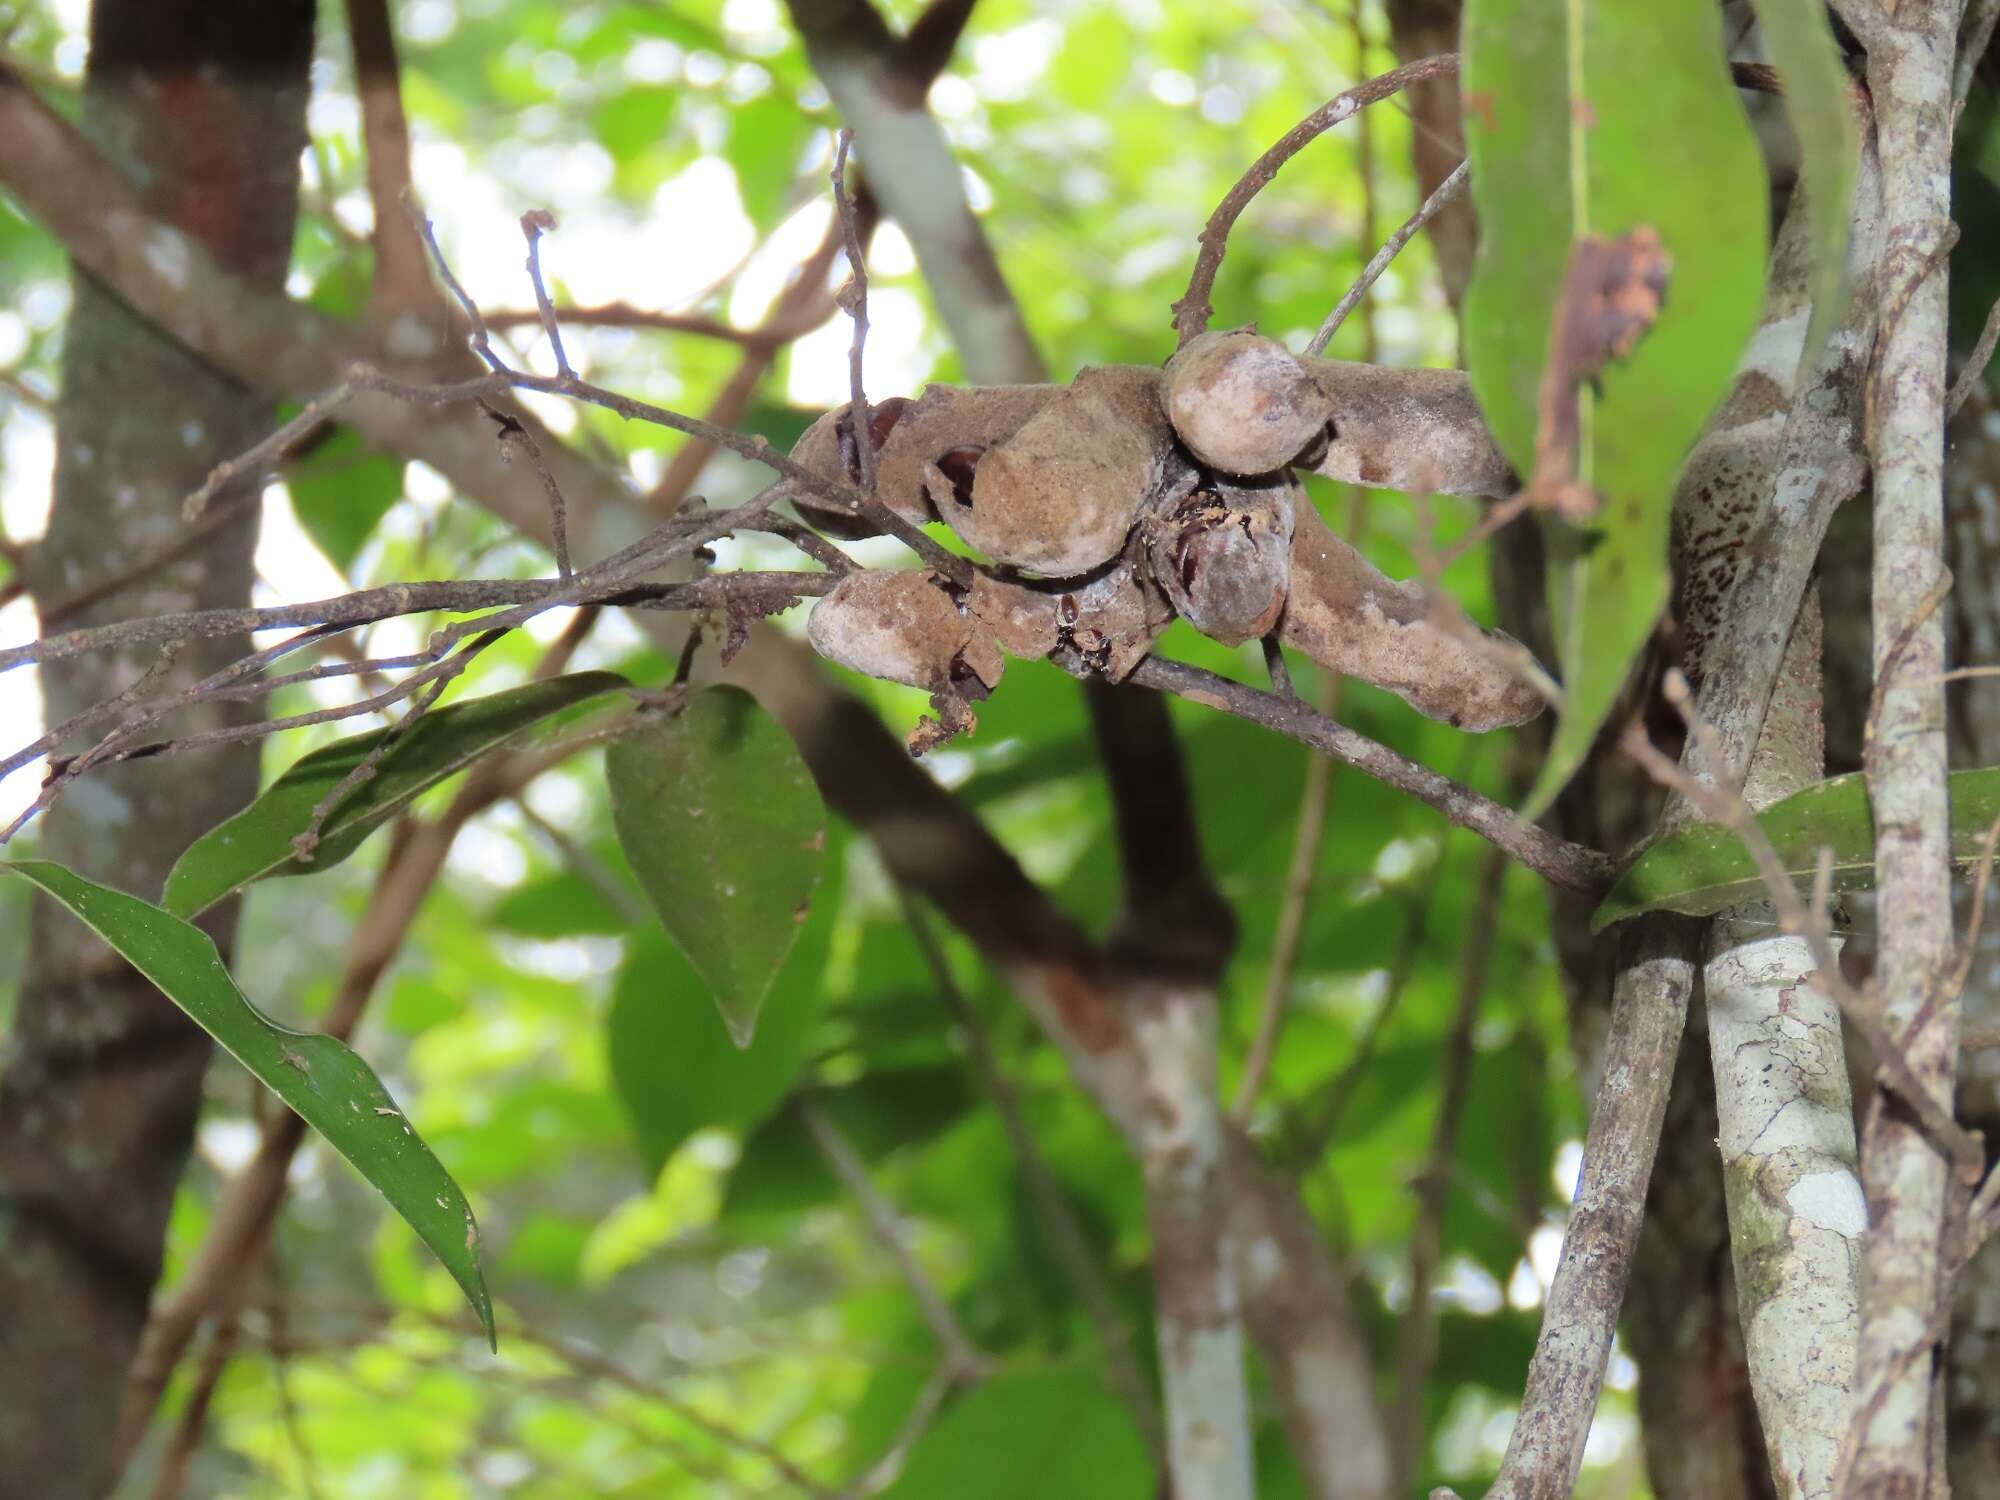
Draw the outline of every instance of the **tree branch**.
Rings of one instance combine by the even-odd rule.
[[[1471,830],[1559,887],[1586,892],[1602,891],[1616,868],[1611,857],[1564,840],[1536,826],[1521,822],[1511,810],[1293,700],[1279,697],[1185,664],[1150,656],[1128,680],[1183,697],[1285,734],[1434,807],[1455,825]]]

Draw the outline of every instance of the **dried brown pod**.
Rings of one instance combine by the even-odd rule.
[[[1205,635],[1231,646],[1269,634],[1284,608],[1289,591],[1295,510],[1310,503],[1288,476],[1281,482],[1245,487],[1218,481],[1197,489],[1153,518],[1148,526],[1148,555],[1154,575],[1177,612]]]
[[[1246,329],[1205,332],[1176,353],[1166,366],[1165,410],[1182,441],[1203,464],[1229,475],[1263,475],[1290,465],[1322,439],[1335,414],[1332,401],[1301,360],[1279,342]]]
[[[1526,723],[1543,711],[1543,698],[1516,668],[1526,649],[1501,632],[1481,630],[1417,583],[1391,581],[1327,526],[1314,507],[1303,503],[1296,512],[1289,599],[1279,623],[1280,638],[1326,668],[1392,691],[1425,715],[1472,732]]]
[[[1173,451],[1171,432],[1160,405],[1158,371],[1138,366],[1105,366],[1086,370],[1004,441],[987,444],[977,461],[970,505],[939,502],[940,514],[960,536],[995,562],[1056,578],[1081,576],[1117,557],[1143,504],[1150,498]]]
[[[1367,364],[1313,359],[1303,363],[1334,408],[1334,427],[1327,449],[1310,467],[1327,477],[1347,483],[1417,492],[1508,496],[1518,488],[1517,480],[1492,439],[1463,372],[1427,369],[1391,369]]]
[[[966,603],[969,610],[991,633],[1006,654],[1029,660],[1044,658],[1058,646],[1058,595],[976,573],[972,579]]]
[[[1114,682],[1123,680],[1149,653],[1154,642],[1172,621],[1173,609],[1145,566],[1136,558],[1128,555],[1081,587],[1056,595],[1057,652],[1071,651],[1083,665]]]
[[[959,697],[983,697],[1000,679],[1005,660],[991,633],[963,607],[959,591],[932,572],[871,570],[852,572],[814,606],[808,621],[808,641],[821,656],[865,675]]]
[[[877,500],[904,520],[920,525],[939,518],[926,484],[926,470],[934,458],[963,448],[976,452],[1008,437],[1063,389],[1056,386],[960,388],[933,384],[917,399],[894,397],[871,406],[871,431],[876,439]],[[846,405],[820,416],[801,436],[791,452],[793,460],[819,474],[846,483],[858,483],[858,456]],[[876,532],[864,522],[815,498],[795,495],[795,502],[809,521],[839,535],[872,535]]]
[[[900,513],[913,520],[928,521],[944,515],[953,495],[933,492],[928,470],[940,457],[964,450],[974,455],[1009,438],[1064,391],[1059,385],[1034,385],[962,388],[932,384],[907,408],[878,458],[878,493]]]

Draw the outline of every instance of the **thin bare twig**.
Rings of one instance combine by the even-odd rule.
[[[846,190],[846,166],[855,135],[850,127],[839,132],[832,170],[832,188],[851,278],[838,297],[839,304],[852,317],[853,331],[849,355],[850,406],[848,419],[852,428],[860,489],[865,500],[874,500],[876,488],[876,458],[870,409],[866,396],[863,373],[864,349],[868,330],[867,299],[868,284],[865,263],[856,223],[856,209]]]
[[[1593,894],[1606,888],[1616,868],[1612,858],[1521,821],[1510,809],[1322,715],[1296,700],[1288,700],[1183,663],[1149,656],[1127,680],[1169,692],[1285,734],[1436,808],[1452,823],[1476,833],[1556,885]]]
[[[1398,1335],[1397,1396],[1391,1408],[1394,1494],[1409,1494],[1422,1452],[1424,1404],[1421,1397],[1436,1355],[1437,1314],[1431,1300],[1441,1247],[1442,1219],[1456,1156],[1456,1139],[1470,1085],[1474,1060],[1473,1037],[1499,920],[1508,862],[1498,850],[1490,850],[1482,866],[1472,924],[1464,945],[1456,1010],[1446,1044],[1430,1153],[1415,1185],[1419,1211],[1411,1234],[1408,1262],[1409,1300]]]
[[[878,1242],[889,1252],[939,1345],[956,1382],[974,1382],[983,1375],[987,1363],[910,1247],[896,1212],[869,1177],[865,1166],[846,1136],[815,1100],[803,1095],[795,1103],[796,1112],[835,1175],[859,1203]]]
[[[1456,53],[1416,61],[1342,92],[1314,111],[1267,149],[1220,201],[1199,237],[1199,250],[1187,290],[1173,308],[1178,343],[1183,346],[1206,329],[1213,310],[1210,298],[1234,223],[1255,196],[1273,180],[1283,165],[1314,139],[1371,104],[1390,97],[1406,87],[1433,78],[1454,74],[1459,66]]]
[[[1945,400],[1945,414],[1947,422],[1954,418],[1983,379],[1992,360],[1996,347],[2000,345],[2000,299],[1990,309],[1980,335]],[[2000,0],[1996,0],[1987,17],[1989,26],[1993,16],[2000,13]]]
[[[1463,162],[1431,193],[1420,207],[1382,246],[1370,260],[1355,283],[1334,307],[1306,347],[1305,354],[1320,356],[1351,312],[1409,241],[1441,210],[1462,193],[1469,181],[1470,160]]]
[[[521,216],[521,225],[527,245],[526,269],[530,279],[542,328],[549,341],[559,377],[568,378],[575,374],[566,355],[554,306],[546,289],[539,260],[539,242],[541,235],[556,228],[555,216],[545,209],[530,209]]]
[[[549,501],[552,551],[560,579],[565,581],[574,576],[567,535],[567,506],[564,496],[537,443],[525,425],[511,415],[486,407],[487,414],[500,424],[499,438],[503,460],[517,447],[524,452],[538,475]]]
[[[1745,842],[1784,930],[1804,936],[1829,994],[1875,1055],[1880,1080],[1913,1114],[1941,1152],[1956,1164],[1961,1177],[1976,1184],[1985,1164],[1983,1146],[1922,1086],[1900,1044],[1886,1032],[1878,1008],[1856,993],[1843,976],[1823,914],[1817,917],[1802,899],[1749,805],[1738,793],[1697,781],[1657,749],[1635,723],[1621,736],[1620,747],[1662,786],[1687,798],[1706,817],[1728,827]],[[1680,710],[1696,737],[1713,737],[1713,733],[1694,712],[1686,684],[1675,671],[1662,684],[1667,698]]]

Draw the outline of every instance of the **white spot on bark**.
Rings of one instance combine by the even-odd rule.
[[[1776,481],[1774,489],[1774,507],[1780,520],[1789,525],[1801,523],[1807,516],[1812,499],[1818,488],[1819,472],[1809,466],[1793,466],[1782,471]]]
[[[1788,1192],[1785,1199],[1792,1212],[1815,1226],[1852,1238],[1864,1234],[1867,1223],[1866,1203],[1858,1181],[1850,1172],[1825,1171],[1801,1177]]]
[[[425,324],[414,315],[404,314],[392,320],[385,334],[384,347],[390,353],[400,358],[417,359],[435,352],[435,341]]]
[[[190,276],[192,253],[188,236],[166,226],[156,226],[146,237],[143,253],[148,265],[158,277],[174,290],[185,290]]]
[[[180,435],[184,446],[191,450],[201,445],[206,436],[204,426],[198,421],[190,419],[181,426]]]

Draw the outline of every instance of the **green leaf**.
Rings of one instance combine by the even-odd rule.
[[[600,105],[593,116],[593,130],[597,139],[621,165],[635,159],[649,149],[663,142],[675,112],[676,96],[672,90],[651,86],[637,86],[613,96]]]
[[[286,482],[301,526],[338,569],[345,572],[378,523],[403,494],[403,463],[368,447],[352,429],[342,428],[286,474]]]
[[[181,917],[129,894],[89,881],[50,861],[0,862],[0,867],[37,885],[96,932],[343,1155],[412,1227],[460,1285],[493,1343],[495,1335],[492,1307],[479,1265],[479,1237],[473,1214],[461,1191],[409,1123],[365,1060],[333,1037],[284,1028],[257,1010],[234,984],[209,936]]]
[[[1724,826],[1702,823],[1653,843],[1619,880],[1592,917],[1593,930],[1651,909],[1703,916],[1765,898],[1765,886],[1741,837]],[[1756,817],[1784,869],[1802,889],[1810,890],[1823,848],[1832,850],[1832,888],[1835,893],[1868,888],[1874,879],[1874,829],[1862,773],[1822,781],[1771,806]],[[2000,767],[1953,772],[1948,779],[1953,859],[1963,866],[1978,861],[1988,829],[2000,816]]]
[[[1787,119],[1799,144],[1801,181],[1812,230],[1811,316],[1800,369],[1810,366],[1846,307],[1845,269],[1850,205],[1858,153],[1857,131],[1850,99],[1850,82],[1822,0],[1755,0],[1770,57],[1779,70]]]
[[[1125,1407],[1098,1380],[1069,1371],[1018,1371],[994,1375],[953,1406],[912,1448],[900,1477],[883,1494],[885,1500],[1012,1500],[1029,1493],[1041,1500],[1096,1500],[1110,1496],[1145,1496],[1154,1493],[1156,1478],[1146,1447]]]
[[[894,1152],[926,1143],[966,1114],[977,1101],[961,1065],[938,1067],[876,1069],[849,1086],[810,1089],[811,1097],[833,1120],[863,1159],[872,1162]],[[837,1199],[842,1191],[796,1112],[772,1114],[746,1138],[725,1192],[722,1211],[725,1218],[775,1223],[795,1219],[802,1210]]]
[[[746,214],[761,229],[773,228],[794,187],[803,151],[813,126],[783,89],[776,88],[731,111],[724,154],[734,171]]]
[[[618,978],[607,1028],[612,1078],[630,1119],[650,1178],[655,1176],[688,1135],[710,1126],[746,1129],[759,1123],[784,1100],[806,1062],[822,1003],[828,955],[840,908],[838,879],[841,863],[837,856],[829,861],[832,873],[813,898],[811,915],[766,996],[754,1043],[739,1049],[708,1003],[708,987],[678,947],[649,931],[635,941]]]
[[[387,731],[351,737],[306,755],[288,769],[252,805],[199,838],[177,861],[166,882],[162,905],[177,915],[191,918],[251,882],[271,876],[308,874],[329,868],[347,858],[371,833],[425,791],[529,730],[549,732],[574,721],[587,705],[627,686],[622,678],[608,672],[586,672],[530,684],[429,712],[415,722],[378,764],[375,775],[349,794],[325,821],[313,861],[301,863],[291,841],[308,826],[314,809],[367,755]]]
[[[1705,5],[1659,5],[1650,0],[1468,0],[1464,20],[1463,82],[1472,182],[1483,237],[1465,308],[1465,349],[1472,386],[1500,446],[1522,474],[1533,472],[1543,370],[1574,236],[1621,236],[1643,226],[1656,230],[1672,263],[1664,306],[1656,323],[1583,393],[1578,477],[1603,498],[1598,513],[1581,526],[1551,521],[1551,607],[1566,705],[1525,813],[1544,810],[1581,763],[1653,630],[1668,591],[1667,537],[1675,481],[1686,454],[1728,385],[1759,313],[1767,244],[1767,196],[1761,159],[1724,62],[1720,11]]]
[[[827,831],[824,803],[789,736],[743,690],[720,686],[698,693],[682,712],[620,739],[607,751],[606,770],[615,828],[628,860],[667,931],[711,991],[731,1034],[741,1048],[749,1046],[763,1000],[805,922],[824,860]]]

